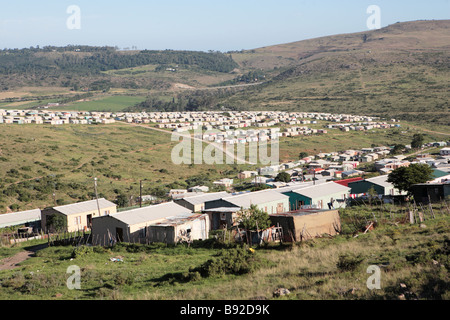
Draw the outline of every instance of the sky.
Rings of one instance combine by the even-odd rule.
[[[367,23],[372,14],[367,12],[367,8],[372,5],[378,6],[380,10],[379,17],[381,28],[397,22],[420,20],[438,20],[450,18],[450,0],[431,0],[425,1],[409,0],[339,0],[229,0],[225,1],[209,0],[129,0],[125,1],[105,0],[19,0],[15,1],[0,0],[0,48],[20,48],[52,45],[56,46],[75,45],[117,46],[121,48],[136,47],[140,49],[158,50],[171,49],[176,50],[227,51],[258,48],[266,46],[337,34],[359,32],[369,30]],[[68,10],[71,6],[76,6],[76,11]]]

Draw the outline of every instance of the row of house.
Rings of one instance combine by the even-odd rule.
[[[92,238],[101,245],[109,245],[117,241],[134,242],[158,242],[175,243],[185,240],[206,240],[211,230],[236,226],[240,210],[248,209],[253,205],[269,214],[272,222],[282,226],[284,233],[298,234],[299,220],[308,229],[309,234],[319,235],[319,229],[322,233],[337,234],[339,225],[337,209],[346,207],[350,199],[368,194],[373,191],[381,198],[389,198],[406,195],[387,181],[387,174],[367,179],[357,178],[335,181],[292,182],[277,188],[252,192],[230,193],[226,192],[202,193],[176,198],[169,202],[118,212],[116,205],[105,199],[93,200],[39,210],[32,210],[25,212],[0,215],[0,227],[5,227],[26,224],[48,231],[55,216],[63,217],[68,232],[91,229]],[[417,185],[418,198],[423,199],[427,198],[432,200],[448,196],[450,182],[433,180],[425,187]],[[294,219],[297,226],[292,231]],[[436,177],[443,177],[437,172]],[[429,197],[431,191],[435,192]]]
[[[24,110],[0,110],[0,124],[46,124],[53,125],[76,124],[90,124],[95,123],[108,124],[115,123],[112,113],[104,112],[80,112],[58,111],[46,111]]]

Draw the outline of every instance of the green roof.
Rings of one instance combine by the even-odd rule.
[[[432,174],[434,178],[439,178],[450,174],[448,173],[437,169],[433,169],[433,174]]]

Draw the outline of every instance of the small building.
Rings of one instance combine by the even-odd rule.
[[[231,187],[233,184],[233,179],[228,178],[224,178],[213,182],[213,184],[218,186],[222,186],[226,188]]]
[[[210,223],[209,216],[202,214],[191,214],[183,216],[182,215],[171,217],[151,225],[146,228],[147,237],[146,238],[147,243],[152,242],[157,242],[171,244],[176,244],[180,242],[190,242],[194,240],[205,240],[209,238]]]
[[[195,186],[190,188],[189,187],[188,192],[201,192],[205,193],[209,192],[209,187],[207,186]]]
[[[339,234],[341,227],[340,218],[338,210],[306,209],[304,209],[286,213],[269,215],[272,225],[278,226],[282,227],[285,242],[297,242],[323,236],[324,234],[333,236]]]
[[[289,210],[289,197],[273,190],[262,190],[260,191],[243,193],[229,196],[213,201],[208,204],[209,208],[233,207],[238,208],[249,209],[252,205],[256,205],[259,209],[264,211],[268,213],[280,213],[285,212]]]
[[[414,196],[414,200],[418,203],[428,204],[431,200],[431,203],[439,202],[446,198],[446,197],[450,196],[450,183],[425,183],[423,184],[417,184],[412,186],[411,190]]]
[[[213,201],[229,196],[229,193],[225,192],[218,192],[214,193],[209,193],[198,195],[192,196],[188,196],[178,199],[174,200],[175,203],[186,208],[187,208],[193,212],[200,212],[208,208],[208,204]]]
[[[19,212],[0,214],[0,228],[14,227],[24,225],[28,227],[32,227],[37,232],[41,227],[41,209],[35,209],[31,210]]]
[[[289,197],[290,207],[291,211],[300,209],[309,208],[325,209],[326,208],[330,209],[335,208],[342,208],[346,207],[346,202],[350,194],[350,188],[333,182],[328,182],[319,184],[311,186],[291,190],[284,193]]]
[[[45,209],[41,213],[41,221],[42,229],[46,232],[50,231],[47,225],[50,216],[55,215],[60,215],[66,218],[67,226],[66,231],[71,232],[90,229],[92,226],[92,222],[95,217],[106,216],[117,212],[117,205],[103,198],[100,199],[88,201]]]
[[[440,155],[442,156],[446,155],[450,155],[450,148],[448,147],[444,148],[440,150]]]
[[[250,178],[257,175],[258,174],[257,171],[243,171],[238,174],[238,179],[245,179]]]
[[[199,234],[193,229],[193,225],[191,222],[199,218],[198,215],[193,215],[192,211],[173,202],[159,204],[120,212],[111,215],[94,218],[92,228],[92,238],[94,242],[103,245],[109,245],[115,242],[136,242],[140,243],[161,242],[172,243],[181,230],[185,230],[185,236],[190,229],[190,235]],[[207,231],[209,228],[209,220],[203,222],[206,226]],[[194,241],[196,237],[190,237]],[[161,238],[163,233],[165,237]],[[189,224],[192,228],[188,228]]]
[[[225,228],[230,228],[237,224],[237,213],[242,209],[237,207],[220,207],[216,208],[204,209],[203,213],[208,215],[210,220],[210,225],[212,230],[224,229]]]
[[[188,193],[188,190],[186,189],[171,189],[168,194],[168,196],[173,198],[175,196],[184,194]]]
[[[349,187],[351,188],[351,194],[368,194],[369,189],[373,188],[378,195],[385,196],[391,196],[406,195],[406,192],[401,192],[393,186],[393,184],[387,181],[388,175],[379,176],[359,181],[349,183]]]

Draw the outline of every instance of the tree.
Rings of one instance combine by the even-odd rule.
[[[129,201],[127,196],[124,194],[119,194],[116,199],[115,202],[119,207],[125,207],[129,205]]]
[[[415,149],[421,148],[423,144],[424,140],[424,138],[423,134],[414,134],[413,137],[413,139],[411,143],[411,147]]]
[[[433,169],[426,164],[412,164],[408,167],[401,167],[391,172],[388,176],[387,181],[393,183],[394,187],[411,195],[411,189],[412,185],[426,182],[432,180],[433,176]]]
[[[390,154],[394,154],[393,155],[397,154],[401,154],[406,147],[404,147],[406,146],[401,144],[398,144],[394,145],[390,152]]]
[[[306,152],[300,152],[299,157],[299,159],[302,159],[308,156],[308,153]]]
[[[373,186],[371,186],[368,191],[367,193],[368,195],[369,205],[372,205],[372,202],[373,200],[378,198],[378,194]]]
[[[257,229],[262,230],[266,229],[270,227],[270,218],[267,212],[261,210],[255,205],[251,205],[248,210],[241,210],[238,214],[239,227],[248,231],[253,230],[253,231]]]
[[[290,182],[291,180],[291,175],[286,172],[281,172],[276,176],[275,181],[286,182]]]
[[[52,214],[47,217],[46,224],[47,229],[50,230],[54,231],[59,232],[66,230],[67,226],[67,219],[65,216],[58,214]]]

